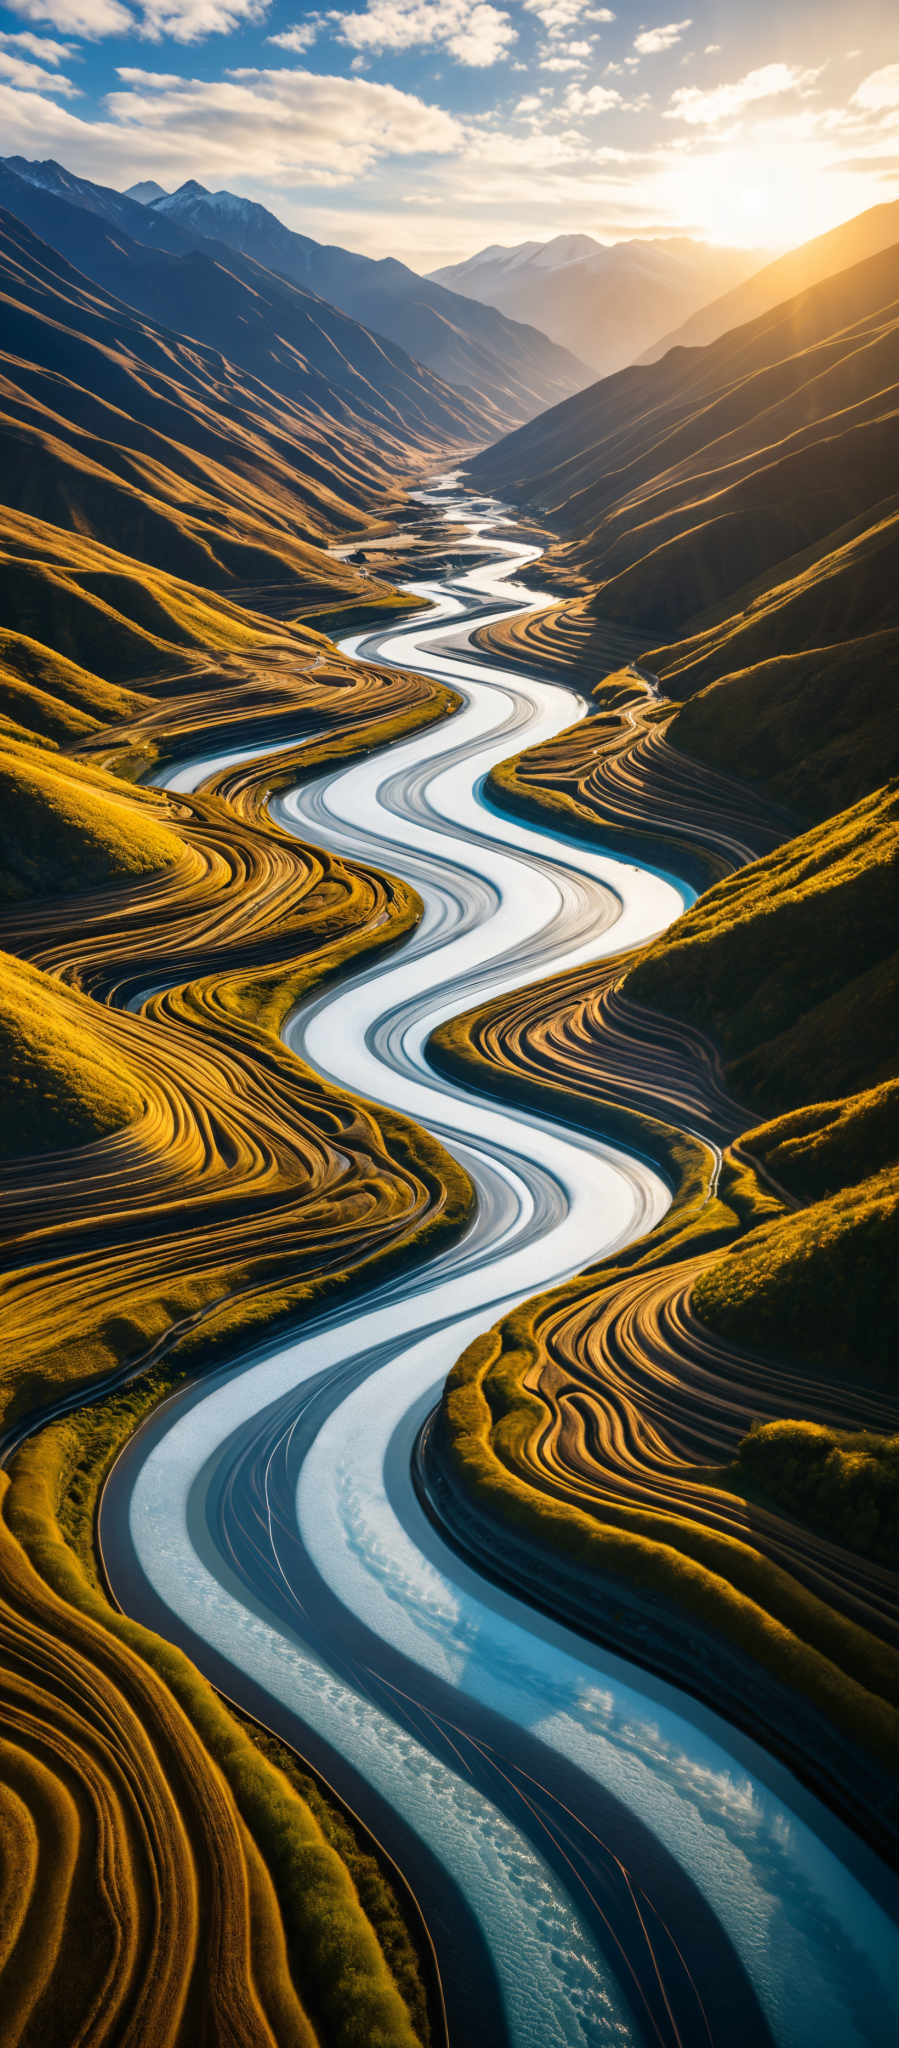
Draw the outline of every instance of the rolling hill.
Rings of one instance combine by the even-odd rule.
[[[545,244],[530,242],[510,248],[490,247],[464,262],[431,273],[431,280],[502,311],[511,318],[531,321],[606,376],[636,360],[653,340],[675,320],[736,284],[758,266],[757,252],[713,246],[684,237],[603,244],[586,235],[562,235]]]
[[[77,177],[55,163],[8,158],[6,168],[47,196],[61,198],[100,218],[138,244],[174,256],[206,255],[207,261],[226,265],[254,291],[263,268],[308,296],[318,297],[385,341],[408,353],[463,395],[468,406],[478,410],[482,423],[473,440],[501,432],[585,384],[590,370],[536,330],[522,326],[428,282],[392,258],[378,261],[296,235],[264,208],[229,194],[209,194],[193,180],[175,194],[146,205],[126,195]],[[60,245],[73,261],[81,260],[70,246]],[[37,232],[46,233],[39,220],[30,220]],[[207,328],[197,338],[210,339]],[[181,316],[172,322],[184,329]]]

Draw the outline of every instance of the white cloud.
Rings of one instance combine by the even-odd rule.
[[[0,123],[8,152],[57,157],[71,168],[103,182],[126,184],[151,175],[167,186],[199,173],[206,184],[245,190],[261,180],[265,185],[339,190],[394,159],[443,157],[464,149],[464,131],[451,115],[411,94],[358,77],[324,77],[285,67],[278,70],[245,70],[207,81],[130,69],[106,101],[107,119],[84,120],[43,92],[20,92],[0,82]]]
[[[154,137],[157,149],[231,180],[238,165],[243,178],[264,176],[337,186],[368,171],[383,157],[449,153],[461,147],[462,131],[452,116],[394,87],[359,78],[325,77],[294,69],[260,70],[247,68],[230,72],[217,81],[159,78],[154,73],[129,73],[125,81],[130,89],[107,96],[109,115],[125,132],[141,130],[144,145]]]
[[[623,105],[620,93],[614,89],[598,85],[585,89],[578,85],[571,85],[566,96],[566,106],[574,114],[594,116]]]
[[[0,32],[0,45],[26,51],[41,62],[55,67],[72,57],[73,52],[71,44],[57,42],[44,36],[39,36],[27,31]]]
[[[321,17],[313,16],[305,23],[298,23],[277,34],[269,36],[266,40],[271,44],[285,49],[296,54],[306,51],[313,45],[318,36]]]
[[[132,13],[117,0],[7,0],[11,11],[22,18],[38,22],[46,22],[65,34],[78,35],[90,40],[107,35],[133,31],[135,25]]]
[[[493,65],[517,41],[517,33],[507,13],[487,0],[371,0],[363,12],[340,13],[333,10],[328,17],[335,25],[342,40],[360,52],[398,51],[418,47],[445,47],[459,63],[477,68]]]
[[[65,97],[75,96],[79,90],[65,75],[55,69],[49,69],[22,56],[16,51],[0,47],[0,77],[19,89],[55,93]],[[6,37],[0,37],[0,42],[6,42]]]
[[[259,22],[268,10],[269,0],[142,0],[142,15],[136,32],[144,39],[156,42],[168,37],[181,44],[200,42],[211,35],[228,33],[243,23]]]
[[[38,22],[47,22],[65,34],[79,35],[92,40],[103,36],[130,33],[153,42],[168,38],[184,45],[200,41],[211,35],[228,33],[241,24],[262,20],[271,0],[136,0],[133,10],[122,5],[120,0],[7,0],[10,7],[18,16]]]
[[[665,51],[678,42],[682,36],[692,25],[692,20],[688,18],[676,23],[672,23],[649,30],[641,31],[634,40],[634,49],[642,56]]]
[[[666,119],[681,120],[693,126],[709,126],[739,114],[750,104],[787,93],[801,90],[812,84],[819,73],[780,63],[774,63],[748,72],[742,79],[706,90],[695,87],[684,87],[676,90],[665,113]]]
[[[540,59],[540,67],[543,71],[561,74],[584,69],[584,62],[582,58],[557,54],[549,54]]]
[[[540,112],[541,100],[538,95],[528,95],[519,99],[513,111],[518,116]]]
[[[704,47],[704,54],[709,55],[719,53],[722,46],[716,43],[710,43]]]
[[[894,63],[876,71],[863,80],[852,95],[852,104],[870,112],[875,112],[899,106],[899,63]]]
[[[586,21],[606,24],[615,20],[614,12],[606,8],[594,8],[588,0],[524,0],[525,11],[536,16],[551,38],[565,35],[577,24]]]

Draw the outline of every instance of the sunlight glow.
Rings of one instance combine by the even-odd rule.
[[[865,199],[859,195],[858,180],[830,162],[823,148],[795,142],[726,149],[672,166],[661,178],[666,212],[709,241],[744,246],[790,247],[821,233],[858,211]],[[875,163],[867,204],[889,195],[877,189]]]

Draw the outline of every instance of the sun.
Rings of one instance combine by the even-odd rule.
[[[662,183],[667,206],[685,228],[711,242],[738,246],[786,248],[820,234],[858,210],[858,195],[852,179],[821,159],[816,149],[793,146],[778,148],[721,148],[673,165],[663,174]]]

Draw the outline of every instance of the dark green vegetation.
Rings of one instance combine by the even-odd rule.
[[[420,402],[407,380],[404,393],[390,391],[397,362],[413,368],[433,388],[453,386],[460,412],[479,425],[471,440],[504,430],[586,383],[589,369],[538,331],[439,287],[392,260],[377,261],[294,234],[262,206],[232,198],[224,207],[194,182],[158,206],[143,206],[122,194],[77,177],[52,162],[35,164],[13,157],[0,164],[0,200],[106,287],[179,329],[233,352],[234,324],[219,333],[216,323],[250,313],[248,343],[259,375],[272,357],[272,340],[299,309],[306,309],[306,343],[312,362],[337,367],[322,343],[329,333],[345,345],[353,327],[369,330],[368,378],[379,384],[375,350],[380,352],[387,395],[403,396],[409,415],[397,408],[399,437],[414,435]],[[255,318],[247,297],[263,294],[262,318]],[[114,232],[92,237],[88,215]],[[244,290],[225,291],[228,278]]]
[[[837,1430],[802,1422],[780,1421],[756,1428],[743,1439],[733,1469],[734,1483],[750,1497],[756,1497],[801,1518],[813,1528],[840,1541],[850,1549],[893,1568],[899,1548],[899,1437]]]

